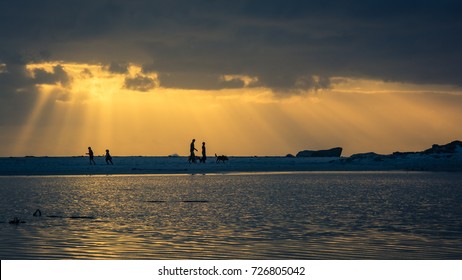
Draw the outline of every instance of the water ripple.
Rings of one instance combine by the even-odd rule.
[[[0,177],[0,258],[5,259],[408,259],[462,259],[462,220],[462,189],[459,185],[462,175],[455,173],[383,173],[321,173],[249,175],[179,176],[52,177]],[[26,224],[12,225],[6,222],[14,217],[25,220]],[[44,216],[33,218],[32,213],[39,208]]]

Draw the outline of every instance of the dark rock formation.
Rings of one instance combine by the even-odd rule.
[[[289,158],[294,158],[295,156],[291,154],[287,154],[286,157]]]
[[[349,157],[352,159],[367,159],[380,157],[383,156],[373,152],[367,152],[369,153],[364,153],[354,154]]]
[[[405,159],[412,155],[430,155],[435,158],[440,158],[440,154],[452,154],[456,153],[458,149],[462,151],[462,141],[454,141],[444,145],[438,145],[436,144],[432,145],[432,148],[419,152],[395,152],[391,154],[387,155],[382,155],[371,152],[367,153],[354,154],[347,158],[340,161],[342,162],[351,162],[355,161],[368,160],[381,161],[388,160]],[[452,157],[452,155],[447,155],[444,157],[448,158]]]
[[[367,153],[362,153],[354,154],[347,158],[341,160],[342,163],[349,162],[357,161],[366,160],[383,161],[387,156],[378,154],[373,152],[369,152]]]
[[[343,149],[341,147],[338,147],[334,148],[326,150],[307,150],[301,151],[297,153],[296,157],[340,157]]]
[[[422,153],[426,154],[430,154],[451,153],[455,153],[458,146],[461,150],[462,148],[462,142],[460,141],[453,141],[453,142],[443,145],[439,145],[435,144],[431,146],[433,147],[422,152]]]

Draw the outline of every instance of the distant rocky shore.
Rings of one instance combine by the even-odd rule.
[[[340,147],[324,150],[304,150],[297,153],[296,156],[289,154],[285,157],[294,158],[318,159],[325,158],[330,158],[329,165],[327,170],[394,170],[421,171],[462,171],[462,141],[457,140],[444,145],[434,144],[432,147],[422,151],[410,152],[395,152],[391,154],[379,154],[372,152],[354,154],[348,157],[341,157],[342,148]]]
[[[438,157],[439,156],[443,156],[447,158],[451,158],[457,154],[462,153],[462,141],[457,140],[444,145],[433,144],[432,147],[423,151],[415,152],[395,152],[391,154],[387,155],[378,154],[373,152],[366,153],[362,153],[354,154],[347,158],[343,159],[343,161],[348,162],[357,161],[367,159],[371,159],[375,161],[381,161],[389,159],[401,159],[406,158],[410,156],[426,156],[430,155]]]
[[[395,152],[389,155],[378,154],[374,152],[362,153],[354,154],[349,157],[343,160],[349,162],[356,160],[367,159],[373,159],[379,161],[385,159],[392,159],[401,158],[405,157],[409,155],[428,155],[443,154],[447,154],[451,155],[462,151],[462,141],[457,140],[444,145],[433,144],[432,147],[423,151],[415,152]],[[339,147],[329,149],[325,150],[304,150],[299,152],[294,156],[291,154],[289,154],[285,157],[340,157],[342,153],[343,149]]]

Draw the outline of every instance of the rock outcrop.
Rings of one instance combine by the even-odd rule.
[[[341,147],[338,147],[334,148],[326,150],[307,150],[301,151],[297,153],[296,157],[340,157],[343,149]]]
[[[376,154],[372,152],[366,153],[354,154],[347,158],[340,161],[345,162],[349,162],[367,160],[379,161],[390,160],[401,160],[406,159],[410,157],[420,156],[430,156],[435,158],[439,158],[441,154],[445,154],[447,159],[453,156],[451,154],[462,153],[462,141],[454,141],[444,145],[433,144],[431,148],[418,152],[395,152],[391,154],[387,155]]]
[[[373,152],[369,152],[367,153],[360,153],[351,155],[348,159],[350,161],[354,160],[371,159],[378,161],[380,161],[382,158],[384,156]]]
[[[454,153],[457,151],[457,147],[458,148],[462,150],[462,142],[457,140],[450,143],[443,145],[433,144],[431,148],[424,151],[421,153],[427,154],[431,154],[450,153]]]

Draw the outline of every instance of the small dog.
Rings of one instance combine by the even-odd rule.
[[[223,155],[219,156],[218,157],[216,153],[215,155],[216,159],[216,163],[219,163],[220,161],[224,163],[224,162],[229,160],[227,156]]]

